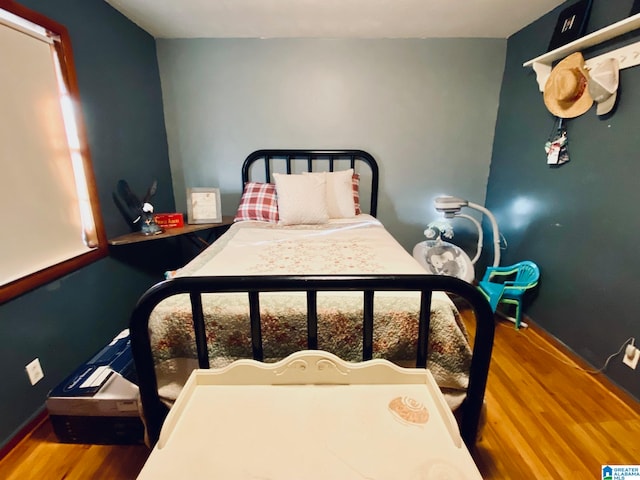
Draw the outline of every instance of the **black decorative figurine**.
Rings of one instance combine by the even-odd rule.
[[[153,207],[150,202],[151,198],[155,195],[157,188],[157,180],[154,180],[142,201],[132,192],[127,182],[122,179],[118,181],[116,192],[113,192],[114,201],[130,224],[133,231],[139,231],[145,235],[155,235],[163,232],[162,228],[156,223],[153,214]]]

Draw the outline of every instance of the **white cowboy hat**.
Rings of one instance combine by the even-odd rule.
[[[614,107],[616,100],[619,81],[619,64],[617,58],[607,58],[590,70],[589,73],[590,77],[588,85],[589,93],[597,104],[597,115],[604,115],[610,112]]]

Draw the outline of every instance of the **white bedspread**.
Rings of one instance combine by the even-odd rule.
[[[236,224],[232,227],[231,237],[226,243],[222,252],[216,252],[213,256],[208,255],[206,261],[199,260],[185,270],[194,275],[250,275],[341,274],[424,274],[425,270],[412,256],[407,253],[377,220],[367,215],[361,216],[356,223],[332,223],[314,226],[274,227],[269,224],[254,223]]]
[[[352,219],[330,220],[327,224],[284,226],[262,222],[243,222],[234,224],[224,236],[183,268],[175,272],[174,276],[273,275],[356,274],[426,274],[425,270],[393,237],[376,218],[364,213]],[[417,293],[393,292],[378,292],[380,296],[388,295],[417,297]],[[450,303],[449,297],[442,292],[434,292],[433,299]]]

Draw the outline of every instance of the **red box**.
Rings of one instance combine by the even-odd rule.
[[[154,218],[157,224],[164,229],[179,228],[184,226],[184,218],[182,213],[159,213],[154,215]]]

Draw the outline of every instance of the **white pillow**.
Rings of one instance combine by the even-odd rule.
[[[351,218],[355,217],[355,205],[354,201],[352,179],[353,175],[353,169],[331,172],[302,172],[306,175],[319,177],[324,176],[326,180],[327,200],[327,205],[329,218]]]
[[[274,173],[277,196],[279,219],[279,223],[286,225],[305,224],[317,224],[326,223],[329,218],[326,197],[326,179],[322,176],[290,175]]]

